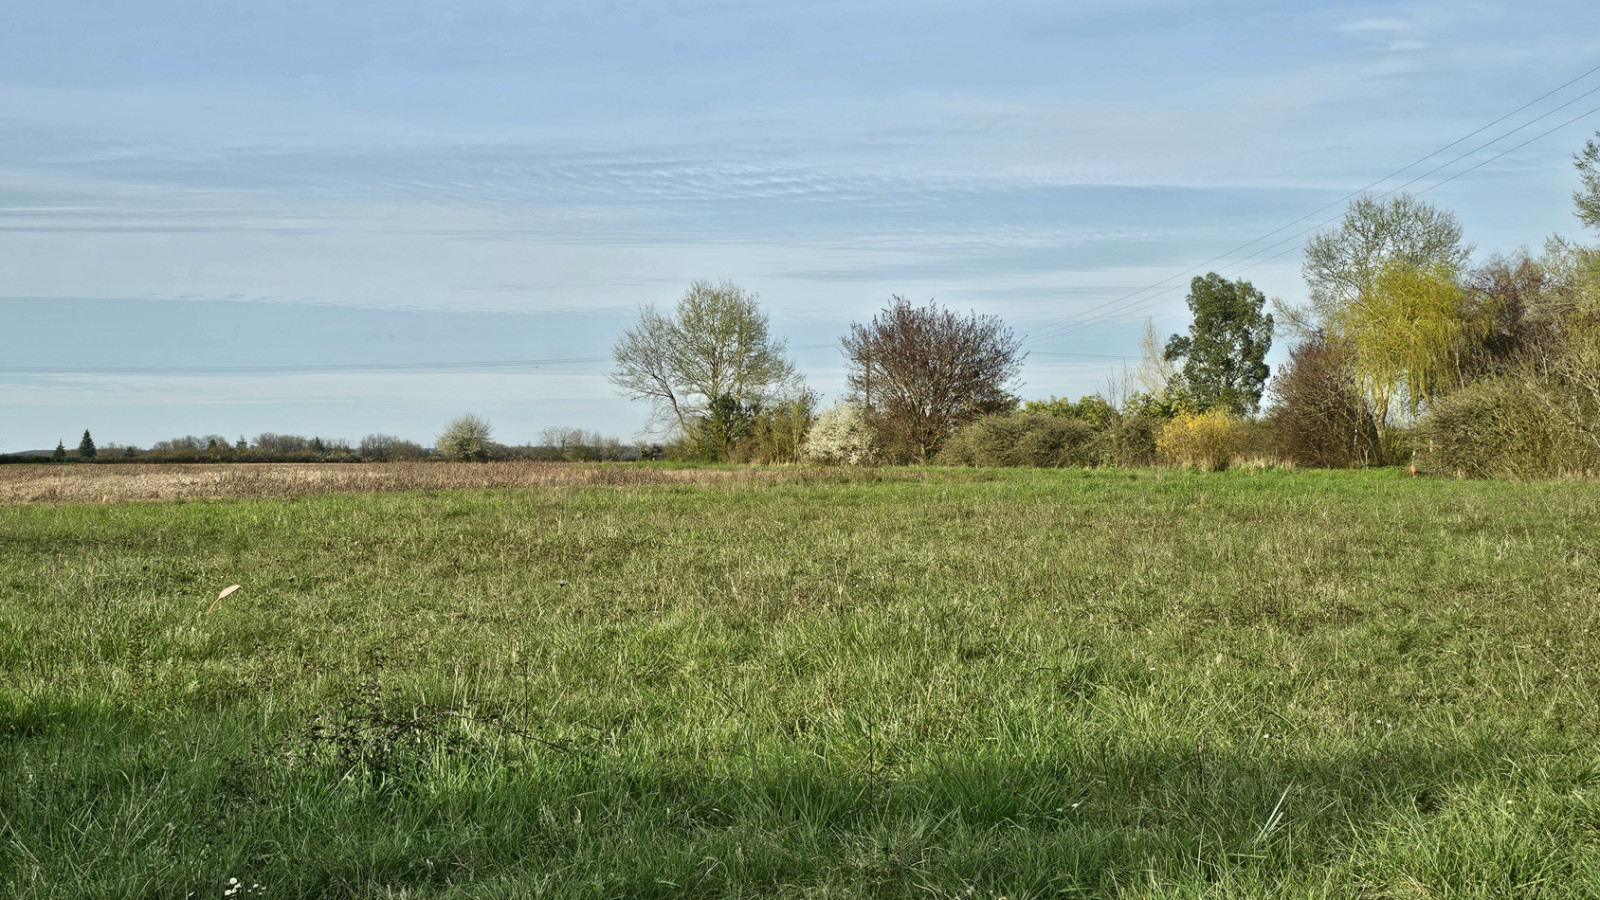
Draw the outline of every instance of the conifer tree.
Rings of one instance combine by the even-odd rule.
[[[86,429],[83,434],[82,438],[78,447],[78,454],[81,459],[87,460],[91,460],[95,458],[97,454],[97,449],[95,444],[88,429]]]

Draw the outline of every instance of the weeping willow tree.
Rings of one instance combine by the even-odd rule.
[[[1418,266],[1393,259],[1381,265],[1361,295],[1335,309],[1331,317],[1331,336],[1348,347],[1358,388],[1372,405],[1380,430],[1386,427],[1391,412],[1401,406],[1414,415],[1419,407],[1461,381],[1463,356],[1471,340],[1482,335],[1490,324],[1485,309],[1469,306],[1467,293],[1460,285],[1455,267],[1444,261]]]
[[[1302,270],[1310,295],[1306,306],[1291,306],[1275,301],[1277,320],[1293,334],[1306,337],[1317,331],[1332,332],[1336,318],[1350,306],[1368,300],[1385,268],[1397,264],[1428,270],[1443,265],[1459,270],[1467,264],[1472,247],[1463,243],[1463,229],[1454,214],[1403,192],[1386,198],[1362,194],[1351,203],[1337,226],[1314,235],[1305,247]]]

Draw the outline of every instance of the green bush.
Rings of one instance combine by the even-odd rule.
[[[770,464],[792,464],[800,461],[805,440],[817,417],[816,395],[807,389],[794,396],[755,407],[747,431],[733,448],[730,457],[731,461]]]
[[[1095,443],[1097,433],[1093,426],[1080,419],[1040,412],[1026,412],[1019,414],[996,414],[983,417],[959,430],[952,436],[939,456],[939,461],[946,464],[981,466],[1067,467],[1086,467],[1098,464]]]
[[[662,446],[660,459],[671,462],[694,462],[699,463],[716,461],[714,454],[710,453],[702,442],[689,438],[680,436],[669,440]]]
[[[1581,397],[1556,380],[1525,375],[1485,378],[1438,401],[1418,425],[1414,438],[1419,466],[1425,470],[1468,477],[1569,475],[1600,471],[1600,447],[1593,438],[1593,411],[1585,416]]]
[[[1391,424],[1381,431],[1379,441],[1380,451],[1379,464],[1391,466],[1404,466],[1416,462],[1415,428]]]
[[[1102,397],[1097,394],[1084,396],[1077,401],[1071,401],[1066,398],[1051,397],[1048,401],[1028,400],[1023,403],[1022,413],[1042,413],[1080,420],[1096,428],[1105,428],[1117,419],[1118,413],[1115,407]]]
[[[1089,467],[1107,465],[1132,468],[1154,465],[1157,458],[1156,438],[1163,421],[1139,414],[1122,414],[1107,405],[1101,414],[1081,417],[1076,410],[1063,411],[1063,407],[1083,409],[1093,397],[1072,405],[1059,402],[1028,404],[1021,413],[990,415],[959,430],[951,439],[937,461],[952,465],[1043,467]]]
[[[1470,477],[1591,475],[1600,472],[1600,315],[1582,310],[1565,313],[1542,358],[1528,360],[1514,372],[1480,380],[1436,402],[1417,427],[1415,438],[1418,462],[1424,469]]]
[[[1134,413],[1124,413],[1109,420],[1096,434],[1091,447],[1092,454],[1098,464],[1132,468],[1152,466],[1157,462],[1157,436],[1164,421],[1158,418]]]

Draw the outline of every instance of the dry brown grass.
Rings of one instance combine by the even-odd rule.
[[[794,469],[682,469],[640,465],[513,461],[489,463],[404,462],[352,464],[283,463],[241,464],[160,464],[26,465],[0,466],[0,504],[47,503],[83,503],[210,498],[282,497],[343,492],[377,492],[504,488],[742,483],[784,480],[793,477]]]

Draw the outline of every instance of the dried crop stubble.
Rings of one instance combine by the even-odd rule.
[[[113,502],[182,499],[280,497],[349,492],[379,492],[501,488],[746,483],[789,478],[788,470],[682,469],[622,464],[603,465],[550,462],[512,461],[486,464],[429,462],[342,464],[293,463],[21,465],[0,467],[0,504]]]

